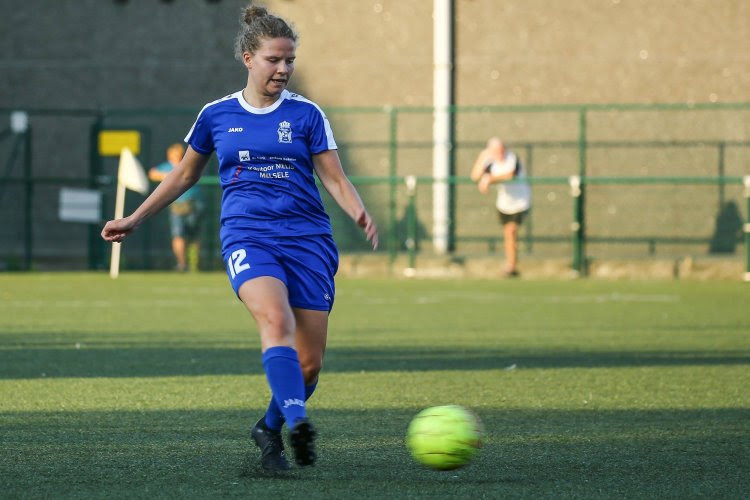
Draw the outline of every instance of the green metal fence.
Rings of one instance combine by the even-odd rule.
[[[587,242],[606,242],[622,244],[642,243],[648,246],[649,250],[646,254],[653,255],[656,243],[700,244],[708,243],[705,238],[698,238],[645,235],[634,237],[591,237],[586,234],[585,200],[584,195],[586,187],[594,185],[613,186],[665,185],[673,188],[686,185],[709,186],[722,186],[731,185],[744,186],[744,193],[746,213],[750,214],[750,176],[738,177],[721,176],[717,177],[586,177],[572,176],[568,178],[544,177],[531,178],[527,181],[533,185],[569,185],[572,210],[569,224],[571,241],[571,268],[578,273],[585,273],[587,260],[585,248]],[[427,238],[418,234],[417,194],[419,185],[428,185],[435,182],[435,178],[407,176],[396,180],[405,184],[408,197],[406,247],[409,256],[410,268],[415,266],[418,244]],[[736,230],[744,232],[746,271],[750,273],[750,254],[747,250],[750,246],[750,217],[744,223],[739,222]],[[492,252],[498,238],[492,237],[475,238],[469,237],[464,239],[474,240],[478,239],[487,241]],[[463,177],[453,177],[448,181],[455,184],[473,184],[470,179]],[[562,239],[538,237],[534,238],[527,235],[527,245],[530,246],[534,240],[559,241]]]
[[[501,136],[526,164],[534,194],[534,209],[523,227],[524,251],[543,257],[567,257],[573,269],[585,274],[587,260],[621,254],[626,257],[711,253],[720,215],[726,206],[734,206],[734,218],[723,238],[728,241],[724,255],[740,255],[743,247],[749,273],[748,234],[750,211],[746,176],[750,171],[750,103],[703,103],[699,104],[509,106],[453,107],[451,155],[451,249],[460,254],[494,253],[501,236],[493,217],[492,199],[478,195],[466,177],[474,157],[491,134]],[[21,134],[0,127],[0,216],[7,222],[0,232],[0,268],[17,269],[78,267],[106,268],[107,248],[98,236],[100,226],[62,224],[55,218],[55,195],[61,186],[82,186],[104,192],[104,219],[112,212],[116,161],[98,156],[95,142],[101,129],[134,128],[143,131],[144,147],[140,158],[145,167],[162,160],[164,147],[185,135],[198,109],[164,110],[29,110],[30,128]],[[333,125],[343,163],[383,228],[384,251],[392,261],[400,253],[415,257],[431,251],[432,185],[432,107],[370,107],[326,110]],[[131,268],[159,268],[170,259],[165,217],[150,221],[130,242],[124,265]],[[219,268],[217,233],[219,190],[210,172],[201,181],[207,188],[209,199],[204,236],[204,268]],[[366,251],[367,246],[356,229],[324,194],[342,252]],[[128,193],[129,210],[143,199],[138,194]],[[0,110],[0,118],[10,110]]]

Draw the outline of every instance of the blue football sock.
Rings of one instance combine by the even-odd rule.
[[[284,417],[274,398],[272,397],[265,415],[265,423],[268,428],[275,431],[279,431],[282,427],[284,423]],[[315,382],[309,385],[305,386],[305,401],[307,401],[312,395],[317,387],[318,381]]]
[[[305,393],[304,382],[297,354],[293,348],[284,346],[278,346],[267,349],[262,357],[264,368],[274,401],[278,407],[284,420],[292,424],[297,420],[306,416],[304,403]],[[272,420],[269,426],[272,430],[279,427],[272,426],[277,423]],[[268,412],[266,418],[266,424],[269,425]]]
[[[305,386],[305,401],[310,400],[308,399],[312,396],[317,386],[318,382],[317,379],[314,383]]]
[[[284,419],[280,409],[273,397],[272,396],[269,404],[268,408],[265,414],[265,423],[267,428],[273,431],[280,431],[284,423]]]

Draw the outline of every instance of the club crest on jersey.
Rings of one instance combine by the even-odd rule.
[[[238,151],[240,161],[249,161],[250,159],[250,151],[246,150],[240,150],[242,151]]]
[[[278,133],[278,143],[292,143],[292,136],[291,123],[287,121],[283,121],[279,123],[279,127],[277,131]]]

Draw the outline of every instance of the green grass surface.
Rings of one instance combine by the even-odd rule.
[[[6,498],[409,498],[592,497],[747,497],[750,487],[750,291],[748,284],[724,282],[466,281],[339,280],[325,369],[308,410],[319,431],[319,460],[314,468],[298,469],[283,477],[263,477],[247,431],[265,408],[269,394],[261,368],[257,333],[249,315],[234,297],[223,275],[126,274],[114,281],[102,274],[0,274],[0,497]],[[450,472],[427,471],[411,460],[403,442],[409,419],[424,407],[451,403],[471,407],[487,427],[484,446],[469,467]]]

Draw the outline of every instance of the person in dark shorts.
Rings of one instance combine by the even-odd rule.
[[[188,270],[196,271],[198,267],[200,244],[199,240],[203,207],[199,185],[194,185],[170,205],[170,225],[172,250],[176,260],[176,270],[183,272]],[[166,149],[166,161],[151,168],[148,174],[150,180],[160,182],[178,165],[185,152],[185,146],[180,143],[174,143]]]
[[[531,190],[526,178],[526,174],[522,164],[515,153],[506,149],[500,139],[493,137],[488,140],[487,145],[479,154],[472,168],[470,178],[475,182],[480,193],[487,194],[491,185],[496,184],[498,192],[496,206],[503,229],[505,257],[504,273],[506,277],[519,277],[518,264],[518,233],[524,218],[531,208]]]

